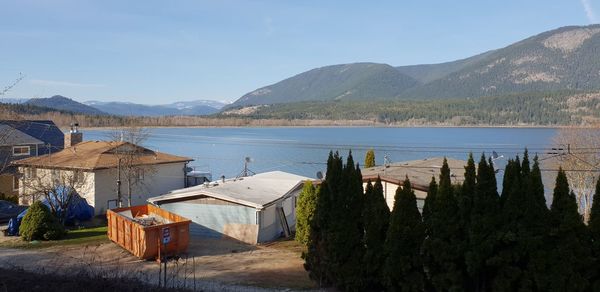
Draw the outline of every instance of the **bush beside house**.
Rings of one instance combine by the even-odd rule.
[[[54,240],[59,239],[67,233],[58,220],[43,203],[37,201],[31,205],[26,215],[24,216],[19,229],[19,233],[23,239],[27,241],[38,240]]]

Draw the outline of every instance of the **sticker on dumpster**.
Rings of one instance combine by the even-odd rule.
[[[164,244],[168,244],[170,241],[170,232],[169,228],[163,228],[163,238],[162,243]]]

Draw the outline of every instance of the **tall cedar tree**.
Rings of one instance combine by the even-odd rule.
[[[317,204],[314,215],[314,219],[310,224],[309,241],[307,250],[302,256],[305,261],[304,267],[309,273],[309,277],[318,283],[319,287],[324,287],[334,284],[333,266],[336,264],[330,251],[333,248],[330,239],[333,235],[331,231],[335,229],[335,214],[333,214],[337,208],[337,204],[335,196],[341,185],[343,162],[338,152],[330,152],[328,156],[326,177],[322,182],[317,191]]]
[[[390,224],[385,243],[385,247],[386,257],[384,269],[384,282],[388,291],[423,291],[425,286],[425,277],[422,260],[420,253],[421,248],[425,235],[425,231],[421,216],[417,206],[415,194],[407,177],[403,183],[403,187],[397,189],[395,196],[394,207],[390,219]]]
[[[422,249],[423,255],[423,259],[428,276],[434,289],[440,291],[461,291],[465,290],[465,272],[462,268],[464,264],[462,260],[461,249],[463,242],[460,234],[459,215],[457,203],[453,193],[453,188],[450,178],[450,170],[446,159],[445,158],[441,169],[440,180],[438,191],[436,195],[429,221],[429,233],[424,241]]]
[[[492,290],[497,291],[513,291],[521,289],[530,290],[534,288],[531,285],[524,277],[524,270],[526,265],[526,261],[520,240],[522,235],[524,218],[524,198],[521,175],[521,163],[518,155],[514,160],[510,159],[505,169],[502,194],[500,199],[502,207],[500,217],[500,224],[497,235],[499,240],[498,245],[498,250],[489,262],[496,270],[496,274],[493,280],[492,286]]]
[[[374,186],[369,181],[366,187],[363,212],[364,228],[364,243],[366,248],[364,262],[364,277],[366,287],[373,290],[381,290],[382,277],[381,277],[383,265],[386,257],[384,250],[384,245],[389,224],[390,216],[390,211],[385,200],[383,187],[380,178],[378,177]]]
[[[469,248],[466,257],[467,269],[469,273],[471,282],[469,286],[471,291],[486,291],[490,290],[495,272],[494,268],[489,264],[489,260],[493,257],[498,245],[497,238],[497,230],[499,222],[499,198],[497,190],[497,185],[493,163],[491,160],[487,161],[485,155],[482,155],[477,169],[476,183],[473,195],[472,209],[470,215],[470,223],[468,233]]]
[[[464,180],[459,189],[456,189],[455,195],[457,202],[459,214],[460,239],[462,243],[460,254],[467,257],[469,250],[469,233],[471,222],[471,215],[477,180],[476,179],[476,169],[472,153],[469,153],[467,164],[464,168]],[[472,290],[472,285],[473,281],[470,279],[471,273],[464,274],[468,277],[466,284],[467,289]],[[468,271],[468,259],[463,257],[462,261],[466,265],[460,268]]]
[[[438,187],[434,176],[433,176],[429,185],[423,208],[422,214],[423,221],[425,228],[426,235],[427,237],[430,231],[430,227],[431,217],[433,212],[435,197],[437,195]]]
[[[306,246],[308,244],[310,236],[310,226],[312,221],[314,217],[315,211],[317,204],[317,191],[313,185],[312,181],[306,181],[302,190],[298,198],[296,212],[296,227],[295,240],[301,243]]]
[[[551,225],[549,219],[549,211],[547,207],[545,198],[541,172],[537,155],[534,158],[534,162],[527,180],[523,175],[523,187],[525,191],[525,203],[522,207],[524,211],[523,220],[523,229],[521,233],[519,242],[522,247],[527,258],[527,262],[524,268],[524,278],[536,289],[542,291],[552,289],[551,285],[549,269],[550,269],[548,258],[554,247],[548,244],[550,242],[548,237]],[[528,153],[525,152],[522,169],[526,170],[525,162],[528,161]]]
[[[595,192],[593,198],[593,202],[590,215],[590,220],[588,226],[590,232],[592,244],[591,246],[593,257],[596,263],[595,267],[592,270],[592,283],[590,283],[592,286],[592,291],[600,291],[600,265],[598,264],[600,261],[600,175],[599,177],[596,186]]]
[[[370,168],[376,166],[375,158],[375,154],[373,149],[369,149],[366,153],[365,157],[364,166],[366,168]]]
[[[321,286],[328,285],[333,285],[342,290],[350,291],[361,290],[364,286],[362,262],[364,255],[364,244],[363,240],[364,232],[361,215],[363,198],[362,177],[358,165],[355,166],[350,152],[345,166],[337,151],[335,154],[331,153],[328,160],[327,174],[317,195],[318,199],[315,224],[311,229],[311,238],[305,258],[305,268],[310,271],[309,276],[317,281]],[[313,236],[313,232],[319,234]]]
[[[592,267],[590,259],[591,253],[589,243],[589,235],[581,216],[578,212],[578,207],[574,193],[570,191],[567,178],[565,172],[560,168],[556,179],[556,183],[553,195],[553,199],[550,211],[552,226],[550,235],[553,251],[550,255],[551,266],[550,277],[551,282],[550,289],[556,291],[583,291],[589,288],[588,274]]]

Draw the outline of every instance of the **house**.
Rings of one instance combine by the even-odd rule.
[[[305,180],[310,178],[279,171],[273,171],[230,180],[225,180],[174,191],[158,197],[150,198],[149,202],[161,208],[192,220],[190,227],[190,233],[195,236],[210,238],[230,237],[246,243],[254,244],[267,242],[278,238],[283,234],[288,235],[295,230],[296,214],[296,201]]]
[[[27,204],[36,199],[46,186],[51,187],[62,185],[75,189],[80,196],[86,199],[89,204],[94,207],[96,214],[104,214],[108,208],[116,207],[119,191],[124,205],[131,199],[130,205],[144,204],[148,198],[184,187],[186,179],[185,175],[186,164],[193,159],[154,151],[143,147],[126,142],[100,141],[86,141],[74,145],[56,153],[23,159],[13,162],[21,174],[19,192],[21,203]],[[123,154],[136,153],[133,161]],[[125,160],[131,162],[126,165]]]
[[[16,175],[17,169],[11,166],[11,162],[17,160],[59,151],[63,149],[63,143],[64,135],[52,121],[46,121],[24,120],[19,121],[13,120],[0,120],[0,196],[11,197],[16,197],[18,194],[19,181]]]
[[[432,176],[439,184],[439,177],[444,158],[442,157],[436,157],[424,159],[393,163],[369,168],[362,169],[362,178],[365,188],[368,181],[374,183],[379,175],[381,179],[384,190],[384,196],[388,206],[392,211],[394,203],[394,196],[397,189],[401,186],[407,176],[410,180],[411,186],[415,193],[419,210],[422,210]],[[461,160],[447,158],[448,165],[450,169],[452,183],[462,183],[464,180],[464,168],[468,162]]]

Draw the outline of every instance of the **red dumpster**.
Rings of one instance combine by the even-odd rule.
[[[161,255],[175,255],[186,251],[189,243],[189,225],[191,221],[185,218],[159,208],[153,205],[141,205],[132,207],[111,209],[107,211],[108,227],[108,237],[113,241],[129,251],[136,256],[142,259],[148,259],[157,258],[159,253],[159,246]]]

